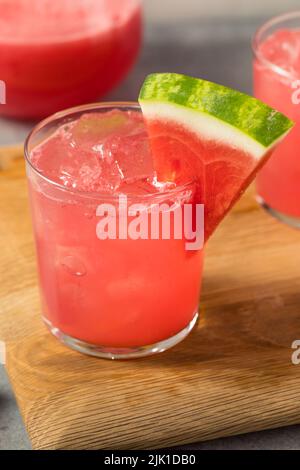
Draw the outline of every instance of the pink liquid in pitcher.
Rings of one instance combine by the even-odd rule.
[[[141,42],[141,0],[0,0],[0,79],[6,83],[6,104],[0,106],[0,114],[25,118],[34,118],[41,117],[71,106],[95,100],[112,88],[126,73],[136,57]]]
[[[295,82],[300,79],[300,30],[293,30],[283,29],[275,32],[262,42],[258,47],[257,56],[254,62],[254,88],[255,96],[286,115],[296,122],[296,126],[274,153],[272,157],[257,176],[257,192],[267,205],[285,215],[300,218],[300,98],[300,83]]]

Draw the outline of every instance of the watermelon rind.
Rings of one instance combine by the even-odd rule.
[[[156,73],[148,76],[145,80],[139,95],[139,100],[143,113],[147,119],[172,120],[184,126],[191,131],[201,135],[201,137],[226,143],[249,153],[258,160],[281,139],[289,132],[294,123],[284,115],[251,96],[216,83],[175,73]]]

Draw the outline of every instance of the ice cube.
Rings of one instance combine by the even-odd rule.
[[[109,187],[112,190],[116,190],[120,184],[148,178],[154,176],[153,161],[148,142],[148,137],[142,117],[138,112],[124,112],[116,110],[103,114],[90,114],[82,116],[72,129],[72,134],[75,145],[83,146],[98,155],[101,168],[101,185],[106,182],[105,186]]]
[[[122,131],[128,122],[129,118],[126,113],[113,111],[106,113],[91,113],[82,115],[72,128],[72,136],[75,142],[82,145],[83,144],[93,145],[100,142],[104,138],[114,133],[118,133]]]
[[[294,74],[300,71],[300,30],[278,30],[267,38],[260,46],[260,51],[265,58],[274,64],[282,68],[288,72]]]
[[[41,172],[49,178],[57,182],[61,183],[64,179],[68,180],[71,176],[67,168],[72,167],[73,160],[72,149],[69,144],[68,139],[59,128],[59,130],[32,150],[30,157],[32,164]]]
[[[130,183],[131,182],[147,178],[153,177],[154,175],[153,161],[148,142],[148,137],[145,130],[136,135],[116,136],[112,136],[106,139],[103,145],[103,158],[117,162],[123,177],[124,182]]]
[[[79,120],[59,128],[57,132],[36,148],[32,154],[32,160],[43,173],[66,187],[83,191],[96,192],[106,191],[111,192],[117,191],[122,184],[145,179],[154,179],[153,163],[148,141],[148,137],[141,114],[136,112],[124,112],[116,110],[106,113],[92,113],[81,116]]]
[[[64,168],[60,167],[60,177],[64,182],[64,184],[83,191],[92,192],[99,192],[104,191],[113,192],[118,188],[123,178],[122,173],[117,162],[111,159],[103,159],[99,156],[99,152],[95,149],[86,150],[79,147],[74,155],[72,165]]]

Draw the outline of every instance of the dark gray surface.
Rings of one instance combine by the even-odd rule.
[[[30,444],[26,433],[11,389],[3,366],[0,366],[0,450],[21,450],[30,448]]]
[[[225,22],[221,20],[185,23],[184,25],[148,25],[144,45],[138,62],[135,68],[121,86],[108,96],[106,100],[136,100],[138,91],[146,74],[155,71],[169,71],[182,73],[198,76],[240,89],[247,92],[251,92],[251,54],[250,39],[257,25],[261,23],[262,19]],[[191,449],[300,449],[300,426],[295,426],[278,430],[266,431],[230,438],[222,439],[185,447]],[[30,445],[28,440],[3,368],[0,365],[0,449],[29,449]],[[0,120],[0,144],[14,143],[23,139],[31,127],[33,123],[15,123],[14,121]]]
[[[237,88],[243,91],[251,91],[251,38],[257,26],[261,23],[262,19],[244,20],[223,23],[223,19],[200,22],[187,22],[183,25],[159,25],[153,24],[147,26],[144,45],[139,61],[134,70],[121,86],[109,96],[115,99],[129,99],[136,100],[139,88],[143,81],[146,74],[153,72],[175,72],[188,74],[219,82],[223,84]]]

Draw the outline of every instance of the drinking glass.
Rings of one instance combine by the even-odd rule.
[[[117,228],[128,216],[127,225],[132,220],[133,214],[121,211],[120,194],[96,193],[83,192],[60,184],[41,173],[31,161],[32,149],[49,137],[61,126],[66,125],[87,113],[103,113],[113,110],[142,112],[137,103],[104,103],[77,107],[54,115],[39,123],[29,136],[25,145],[26,165],[37,257],[43,319],[50,330],[59,340],[74,349],[92,355],[107,358],[127,358],[138,357],[163,351],[179,342],[191,331],[197,319],[203,260],[203,249],[187,250],[186,236],[178,237],[172,229],[168,239],[160,230],[158,235],[144,239],[124,238],[100,239],[97,233],[99,218],[99,207],[108,211],[112,208],[112,223],[116,219]],[[159,222],[173,206],[181,214],[186,204],[194,204],[195,187],[192,181],[183,185],[153,194],[136,193],[127,196],[127,205],[142,204],[147,222],[151,216],[151,209],[162,203],[164,208],[159,214]]]
[[[254,60],[254,95],[270,106],[280,111],[296,122],[295,126],[287,137],[277,148],[269,161],[260,171],[257,177],[257,188],[258,200],[265,209],[280,220],[300,229],[300,109],[299,105],[300,69],[300,11],[279,16],[272,19],[259,28],[253,40]],[[266,57],[266,49],[262,47],[267,39],[269,43],[269,47],[274,47],[273,59],[270,59],[270,50]]]

